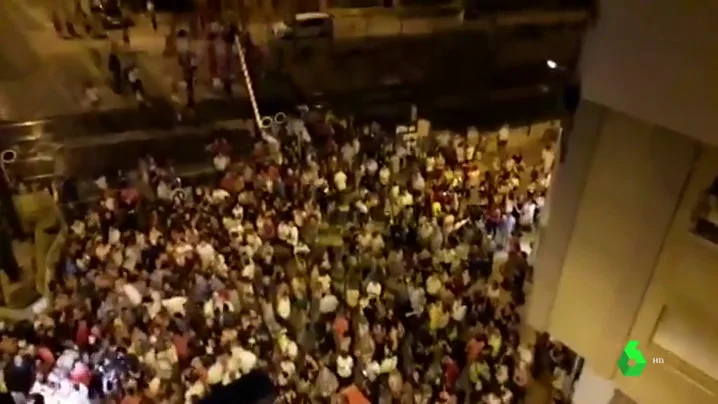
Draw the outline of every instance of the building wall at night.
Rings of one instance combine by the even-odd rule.
[[[547,218],[535,256],[535,279],[526,314],[529,324],[560,339],[585,358],[588,377],[578,383],[577,399],[576,404],[605,402],[614,388],[641,404],[718,403],[718,257],[718,246],[694,233],[695,213],[718,173],[718,56],[713,39],[718,37],[718,3],[705,0],[686,2],[659,0],[648,3],[631,0],[601,0],[597,24],[587,31],[580,66],[583,99],[575,116],[575,126],[568,136],[566,161],[557,169],[549,198],[551,215]],[[622,377],[615,364],[627,340],[636,339],[649,363],[640,377]],[[664,364],[653,364],[653,357],[664,359]]]
[[[583,51],[582,66],[583,95],[586,99],[606,105],[648,122],[655,123],[709,143],[718,145],[718,54],[715,43],[718,33],[718,2],[707,0],[678,1],[674,0],[654,0],[649,2],[636,0],[601,0],[596,26],[588,31]]]
[[[586,366],[602,377],[613,380],[616,386],[639,403],[716,402],[718,364],[718,330],[715,326],[718,313],[718,246],[692,233],[692,215],[699,200],[718,173],[718,149],[704,145],[686,136],[645,122],[589,101],[583,101],[577,111],[574,129],[569,137],[567,157],[556,173],[550,197],[551,214],[542,232],[535,258],[535,279],[526,314],[528,323],[539,330],[547,331],[586,358]],[[626,378],[618,375],[616,361],[628,339],[637,339],[646,358],[665,358],[665,364],[649,364],[642,377]]]

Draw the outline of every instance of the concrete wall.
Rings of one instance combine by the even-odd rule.
[[[605,111],[600,128],[600,136],[585,183],[564,261],[558,291],[549,320],[549,331],[586,357],[591,366],[600,373],[608,374],[615,369],[615,362],[624,344],[663,245],[664,236],[670,224],[684,183],[690,171],[695,150],[693,141],[686,137],[653,127],[619,113]]]
[[[573,131],[564,133],[563,136],[569,136],[566,143],[568,148],[565,161],[557,167],[552,177],[552,183],[547,200],[549,205],[546,210],[551,212],[550,216],[543,214],[542,221],[548,216],[547,222],[541,227],[534,258],[535,274],[529,303],[526,309],[526,322],[538,330],[547,330],[549,315],[553,306],[567,248],[569,244],[585,183],[586,176],[591,166],[596,145],[598,141],[605,109],[589,102],[584,102],[577,112]]]
[[[711,144],[718,145],[718,112],[718,55],[715,39],[718,35],[718,2],[710,0],[694,0],[688,1],[666,0],[641,1],[637,0],[600,0],[598,25],[588,32],[583,50],[582,70],[583,94],[586,99],[604,104],[649,122],[653,122]]]
[[[648,288],[628,338],[642,340],[644,355],[649,358],[658,357],[665,359],[665,364],[649,366],[640,378],[616,378],[617,386],[639,403],[718,403],[718,277],[718,246],[695,236],[690,230],[692,213],[702,192],[709,186],[718,173],[718,150],[714,148],[702,148],[667,236],[665,246],[658,260],[654,276]]]
[[[718,247],[690,233],[690,216],[701,193],[710,185],[718,171],[718,150],[700,145],[692,139],[584,100],[577,111],[575,128],[569,140],[567,158],[557,173],[550,198],[552,213],[542,234],[536,255],[534,288],[529,298],[526,320],[535,328],[547,331],[586,358],[586,365],[594,375],[613,381],[617,387],[639,403],[661,404],[684,402],[707,403],[716,402],[718,371],[718,304]],[[649,364],[642,377],[626,378],[617,374],[616,360],[628,339],[638,339]],[[651,364],[653,357],[665,359],[663,364]]]
[[[616,390],[615,381],[605,378],[597,374],[589,367],[584,367],[583,371],[574,388],[573,404],[619,404],[611,402],[615,394]]]

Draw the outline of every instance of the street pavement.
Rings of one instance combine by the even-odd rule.
[[[235,99],[228,100],[211,88],[201,41],[193,41],[199,60],[196,112],[192,120],[178,124],[167,98],[171,83],[180,79],[176,58],[163,56],[168,25],[166,16],[160,18],[160,29],[155,33],[145,16],[135,15],[129,48],[123,47],[123,58],[135,60],[150,97],[150,105],[141,109],[130,95],[115,95],[108,86],[107,57],[111,42],[122,44],[119,32],[111,32],[106,40],[87,39],[63,40],[56,35],[49,18],[52,3],[47,0],[9,0],[1,5],[0,27],[4,36],[0,45],[13,51],[0,55],[0,121],[40,120],[37,124],[0,125],[0,148],[12,148],[21,153],[15,168],[29,176],[45,176],[63,172],[95,175],[106,169],[125,168],[146,152],[169,157],[174,153],[178,164],[188,165],[207,160],[202,147],[216,132],[215,123],[251,118],[251,109],[242,86],[235,87]],[[492,64],[497,56],[491,49],[492,36],[483,28],[461,31],[437,23],[420,29],[417,22],[409,35],[393,33],[387,28],[392,22],[377,23],[382,17],[339,17],[337,40],[280,44],[269,39],[267,22],[252,22],[249,28],[256,43],[270,56],[269,60],[274,66],[277,50],[281,49],[283,62],[269,69],[254,84],[262,115],[290,110],[297,104],[320,104],[342,115],[357,114],[357,120],[404,122],[411,104],[419,105],[420,116],[430,118],[436,125],[458,129],[471,125],[494,128],[506,122],[525,122],[560,115],[556,87],[546,85],[558,80],[544,65],[522,63],[516,68],[495,71]],[[82,86],[89,80],[99,86],[102,111],[89,110],[83,103]],[[364,34],[358,23],[351,30],[346,24],[357,19],[387,26]],[[246,130],[235,130],[229,134],[236,139],[246,139]],[[63,158],[54,158],[61,149]]]
[[[63,73],[75,71],[79,68],[74,59],[60,58],[48,58],[38,52],[26,32],[39,32],[45,29],[22,11],[15,1],[5,1],[0,4],[0,63],[0,119],[28,119],[59,114],[77,112],[78,97],[82,96],[81,83],[70,83],[56,78]]]
[[[280,41],[272,39],[270,26],[273,20],[252,20],[247,27],[254,41],[264,53],[265,67],[285,74],[307,94],[351,92],[392,83],[478,91],[494,86],[496,66],[529,65],[550,58],[561,62],[575,49],[580,33],[567,30],[550,32],[537,38],[521,38],[497,29],[498,19],[487,18],[477,21],[463,22],[456,13],[445,15],[420,13],[362,12],[333,9],[336,36],[334,40]],[[119,31],[108,31],[109,39],[101,40],[84,39],[72,40],[58,40],[47,16],[54,3],[47,0],[8,0],[30,17],[25,19],[41,27],[31,30],[29,35],[38,53],[43,54],[49,59],[63,59],[61,65],[80,64],[85,67],[63,69],[76,72],[67,86],[77,87],[74,82],[90,79],[101,84],[102,108],[110,109],[135,104],[131,97],[117,97],[108,88],[107,56],[110,42],[122,43]],[[159,15],[159,30],[153,30],[146,15],[135,14],[129,48],[122,47],[126,62],[133,60],[137,65],[148,92],[155,98],[167,97],[173,82],[182,80],[176,58],[163,56],[170,19],[168,15]],[[223,96],[212,85],[203,40],[194,40],[192,46],[198,56],[196,99],[211,99]],[[242,82],[238,82],[233,91],[238,96],[245,96]],[[544,17],[576,19],[578,17],[548,14]]]
[[[111,110],[136,107],[137,102],[127,88],[124,94],[118,95],[112,91],[107,61],[112,42],[119,45],[121,59],[125,67],[132,62],[138,67],[140,75],[151,102],[167,101],[173,83],[177,83],[182,79],[176,57],[164,57],[164,38],[167,32],[166,24],[159,33],[153,31],[148,20],[140,15],[133,17],[137,24],[131,30],[131,39],[129,48],[123,45],[120,31],[108,31],[108,38],[96,39],[86,36],[70,39],[60,38],[54,30],[50,17],[54,4],[47,0],[8,0],[3,3],[0,24],[3,36],[3,49],[14,49],[0,57],[3,73],[13,79],[11,83],[4,83],[0,99],[3,114],[0,119],[18,121],[56,115],[87,112],[90,108],[84,101],[84,86],[91,81],[98,90],[100,98],[99,110]],[[196,88],[196,99],[212,99],[222,95],[211,87],[211,81],[205,69],[200,68]],[[236,96],[243,97],[243,87],[236,85],[233,90]],[[75,24],[80,34],[84,33],[80,23]],[[15,72],[26,72],[21,78]],[[24,91],[30,88],[35,92]]]

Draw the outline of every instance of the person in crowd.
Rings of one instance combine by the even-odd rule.
[[[157,13],[156,15],[155,5],[153,0],[148,0],[146,4],[147,12],[149,20],[150,18],[151,25],[154,31],[156,32],[158,28]]]
[[[127,68],[125,72],[126,77],[131,89],[133,94],[140,105],[146,104],[146,99],[144,85],[140,77],[139,69],[136,64],[132,63]]]
[[[130,25],[129,16],[128,18],[123,10],[121,14],[122,21],[122,25],[121,30],[122,40],[125,47],[125,48],[129,48],[131,43],[130,40]]]
[[[118,54],[118,48],[116,44],[112,42],[108,58],[108,68],[110,72],[112,79],[112,86],[115,93],[118,94],[122,93],[122,70],[123,72],[122,65],[120,58]]]
[[[171,85],[170,96],[170,100],[177,122],[182,122],[184,115],[184,103],[182,99],[182,93],[179,82],[174,81]]]
[[[196,402],[218,386],[227,384],[258,368],[272,377],[281,403],[348,402],[405,403],[520,403],[534,366],[533,349],[519,339],[527,259],[519,241],[532,230],[546,187],[541,184],[547,168],[504,143],[504,159],[488,149],[476,153],[477,140],[458,134],[443,140],[432,137],[414,148],[375,124],[354,129],[353,124],[308,113],[306,122],[294,118],[271,134],[272,143],[258,138],[252,157],[235,158],[227,141],[219,140],[211,147],[217,172],[217,183],[191,185],[152,160],[144,165],[140,177],[156,191],[153,198],[144,198],[124,180],[107,181],[100,201],[70,223],[65,248],[50,285],[54,298],[47,310],[30,322],[21,322],[2,332],[1,348],[17,388],[37,394],[137,402]]]
[[[96,85],[90,80],[85,82],[83,90],[83,96],[84,104],[89,108],[93,109],[97,109],[100,105],[100,101],[99,91]]]

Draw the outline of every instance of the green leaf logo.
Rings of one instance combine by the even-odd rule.
[[[617,364],[621,372],[624,376],[631,377],[640,376],[647,365],[647,362],[642,353],[638,348],[639,341],[635,340],[630,340],[626,345],[620,357],[617,362]]]

